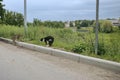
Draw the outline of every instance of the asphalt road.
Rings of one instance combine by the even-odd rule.
[[[24,49],[20,47],[14,46],[10,44],[5,44],[7,43],[0,42],[0,80],[120,80],[120,73],[113,72],[103,69],[90,65],[85,64],[83,63],[79,63],[69,60],[58,57],[53,56],[46,54],[41,53],[39,52],[26,49]]]

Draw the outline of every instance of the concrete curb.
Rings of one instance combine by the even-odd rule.
[[[115,62],[101,59],[91,57],[85,56],[78,54],[76,54],[69,52],[64,51],[51,48],[45,47],[40,46],[32,44],[22,42],[18,42],[17,40],[16,45],[19,46],[33,50],[40,51],[38,52],[49,54],[55,56],[66,58],[77,62],[82,62],[93,65],[107,69],[117,72],[120,72],[120,63]],[[0,41],[3,41],[8,43],[13,44],[12,40],[0,37]]]

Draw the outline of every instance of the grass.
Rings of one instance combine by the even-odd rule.
[[[73,30],[68,28],[50,28],[42,26],[36,27],[28,27],[27,39],[24,34],[24,28],[22,27],[13,26],[5,25],[0,25],[0,37],[11,38],[14,34],[18,34],[23,35],[22,37],[22,41],[29,43],[45,46],[45,44],[44,43],[39,41],[40,39],[41,38],[46,36],[51,35],[55,37],[55,41],[53,45],[53,47],[59,49],[67,51],[69,51],[73,52],[74,47],[78,52],[76,53],[81,54],[96,57],[100,58],[114,61],[119,62],[120,62],[120,31],[117,29],[115,29],[115,32],[107,34],[105,33],[99,33],[99,39],[100,45],[103,45],[100,48],[100,52],[104,51],[105,49],[105,54],[99,55],[94,54],[94,38],[95,38],[94,33],[93,33],[91,28],[87,28],[88,32],[73,32]],[[78,51],[80,50],[82,50],[82,51]],[[85,46],[85,51],[84,49]],[[82,47],[81,45],[82,43]],[[92,49],[93,51],[91,51]],[[77,46],[79,47],[76,47]]]

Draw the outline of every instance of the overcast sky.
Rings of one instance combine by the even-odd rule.
[[[96,0],[27,0],[27,20],[32,22],[33,18],[37,18],[41,20],[55,20],[60,21],[60,20],[64,21],[71,20],[90,19],[95,19],[96,5]],[[100,19],[111,18],[119,18],[120,16],[120,0],[99,0],[100,2],[100,16],[99,14]],[[23,13],[24,9],[24,0],[3,0],[3,2],[6,6],[5,5],[5,9],[18,12]]]

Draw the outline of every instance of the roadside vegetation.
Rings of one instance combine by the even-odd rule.
[[[0,37],[10,38],[11,39],[13,35],[22,35],[20,39],[18,40],[33,44],[45,46],[44,42],[40,42],[40,38],[50,35],[54,36],[55,37],[55,41],[52,47],[55,48],[67,51],[73,52],[78,54],[82,54],[84,55],[96,57],[109,60],[120,62],[120,29],[119,31],[118,27],[112,27],[112,31],[111,29],[107,29],[111,31],[112,32],[106,31],[106,29],[99,32],[99,49],[98,54],[97,56],[94,52],[94,41],[95,43],[94,29],[91,27],[85,27],[80,29],[80,31],[73,31],[73,28],[54,28],[43,26],[30,26],[28,27],[28,31],[27,38],[24,34],[24,27],[21,26],[21,27],[6,25],[0,25]],[[83,30],[87,30],[87,32],[80,32]],[[104,22],[102,26],[104,29],[104,25],[106,26]]]
[[[95,26],[96,22],[93,20],[80,20],[70,21],[69,23],[70,27],[69,28],[65,28],[65,27],[68,22],[56,21],[42,21],[38,19],[34,18],[33,22],[28,22],[27,24],[28,26],[27,35],[25,35],[23,24],[24,22],[24,18],[23,14],[20,13],[7,10],[4,7],[3,0],[0,0],[0,37],[3,37],[11,39],[15,39],[17,35],[17,40],[21,41],[38,45],[45,46],[45,43],[41,42],[40,43],[40,38],[50,35],[54,36],[55,40],[55,41],[52,47],[55,48],[80,54],[96,57],[109,60],[120,62],[120,24],[117,28],[117,26],[113,26],[111,22],[107,20],[112,20],[114,19],[100,20],[99,23],[99,30],[98,28],[99,34],[99,39],[98,54],[95,54],[94,48],[95,40]],[[120,22],[120,19],[119,20]]]

